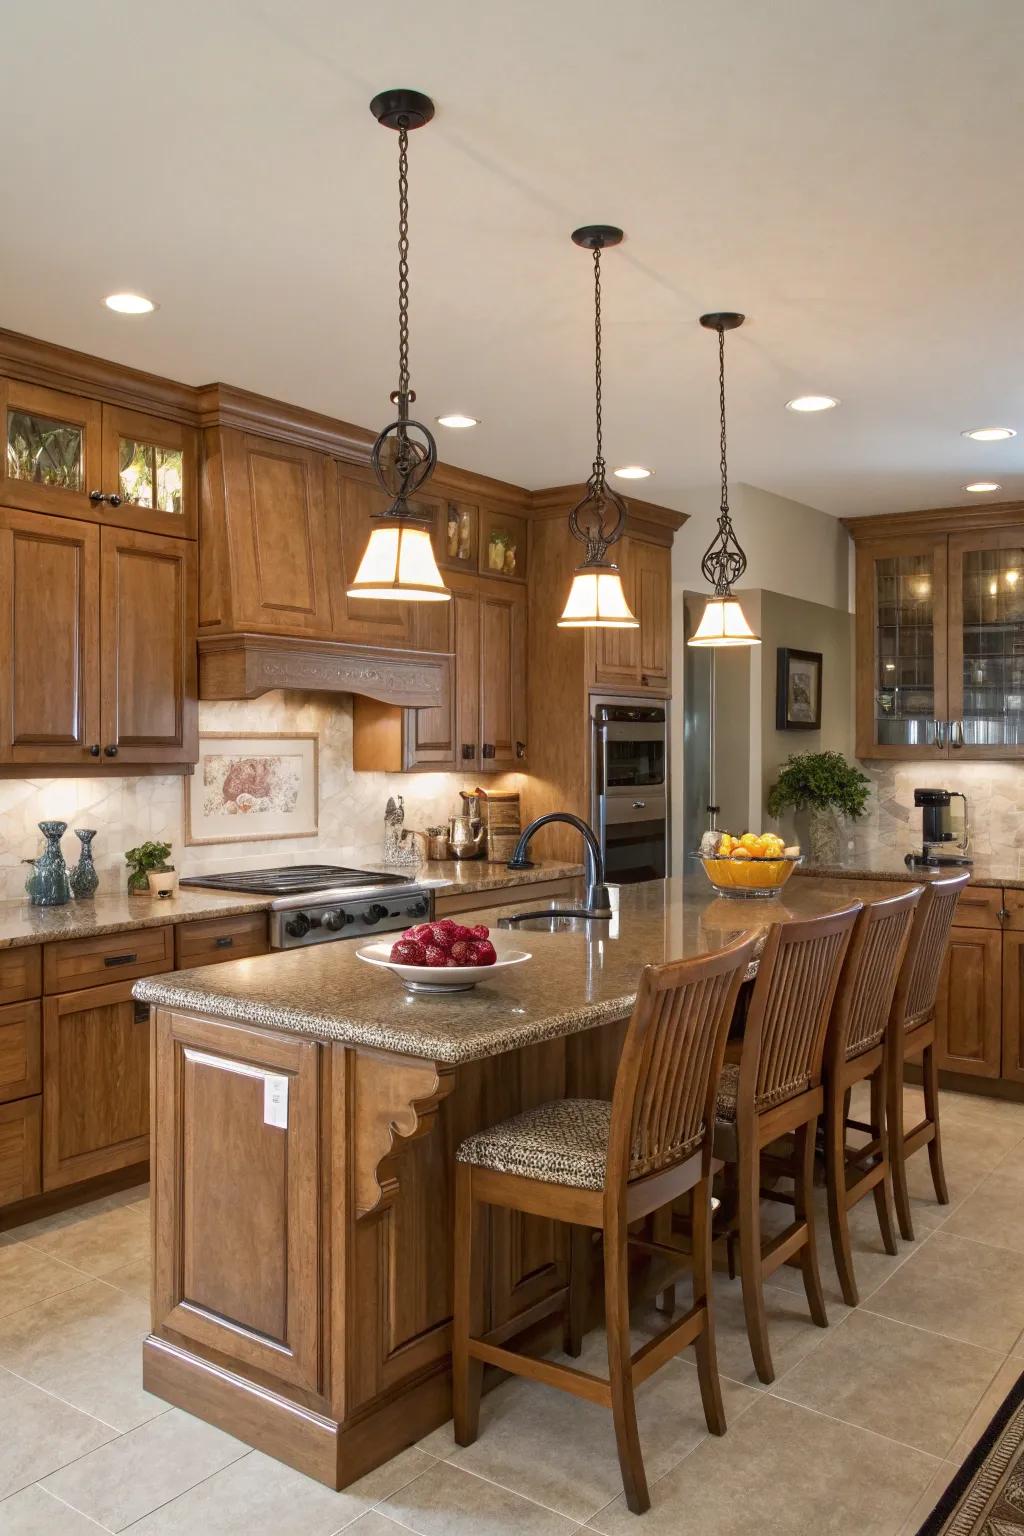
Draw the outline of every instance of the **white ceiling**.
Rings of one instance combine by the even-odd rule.
[[[1020,67],[1024,11],[1017,0],[371,0],[36,0],[4,9],[0,80],[0,324],[197,384],[221,379],[373,427],[385,421],[395,377],[395,138],[374,124],[366,105],[378,88],[408,83],[435,96],[437,118],[412,139],[413,380],[425,418],[457,408],[483,418],[473,433],[439,433],[442,458],[534,487],[583,478],[592,455],[590,261],[567,237],[581,222],[619,222],[629,242],[605,257],[606,447],[610,461],[653,464],[650,498],[677,505],[716,476],[715,338],[695,323],[704,309],[743,308],[750,322],[729,341],[730,462],[734,477],[841,515],[960,502],[968,479],[1000,479],[1007,497],[1024,496],[1024,273],[1019,162],[1024,125]],[[103,294],[132,287],[160,301],[155,316],[125,320],[100,307]],[[811,390],[840,396],[840,410],[809,418],[783,411],[787,398]],[[1009,445],[974,445],[959,429],[997,422],[1021,431]]]

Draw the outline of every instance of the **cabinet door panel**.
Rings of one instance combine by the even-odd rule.
[[[455,658],[450,668],[448,692],[437,707],[403,710],[403,766],[408,770],[456,771],[462,766],[471,766],[474,758],[463,758],[462,744],[457,738],[459,722],[459,668],[469,669],[476,673],[476,616],[479,608],[475,598],[455,591],[448,604],[431,603],[415,605],[429,621],[434,631],[432,638],[442,642],[426,648],[455,652]],[[437,633],[437,622],[434,615],[442,614],[444,625],[443,635]],[[417,614],[412,621],[414,632],[420,627],[421,615]]]
[[[9,641],[6,655],[0,655],[0,762],[89,764],[89,748],[99,742],[99,635],[98,631],[99,531],[89,524],[0,508],[0,618]]]
[[[198,513],[198,466],[197,435],[192,428],[147,414],[105,404],[102,415],[102,439],[103,491],[120,497],[121,505],[115,508],[105,503],[104,523],[181,537],[196,538]]]
[[[37,1096],[6,1104],[0,1104],[0,1207],[37,1195],[41,1192],[40,1160],[41,1099]]]
[[[329,460],[314,451],[233,431],[224,431],[222,440],[229,550],[234,574],[234,626],[288,634],[331,634],[325,489]]]
[[[670,681],[671,663],[671,548],[638,542],[632,545],[634,568],[634,588],[637,604],[636,615],[640,621],[639,642],[639,663],[642,686],[647,687],[667,687]]]
[[[597,684],[639,686],[641,679],[641,646],[639,629],[597,629],[587,633],[593,649],[593,678]],[[639,618],[635,561],[636,547],[630,539],[622,539],[612,547],[609,557],[618,566],[626,599],[634,615]]]
[[[319,1049],[315,1042],[223,1026],[160,1009],[156,1019],[157,1079],[161,1086],[156,1128],[158,1170],[184,1169],[180,1182],[168,1177],[155,1184],[156,1226],[161,1235],[155,1259],[154,1324],[171,1328],[205,1348],[219,1348],[278,1379],[316,1391],[321,1387],[318,1115]],[[267,1113],[267,1079],[279,1081],[276,1117]]]
[[[1024,756],[1024,527],[985,530],[949,536],[949,712],[954,723],[950,746],[950,757],[1009,758]]]
[[[950,755],[947,679],[947,538],[940,535],[885,539],[857,545],[856,692],[857,756],[870,758],[944,758]]]
[[[936,1005],[936,1055],[939,1069],[986,1077],[998,1077],[1000,1073],[1001,1041],[1001,933],[982,929],[953,927]]]
[[[116,745],[118,757],[131,762],[196,762],[198,755],[196,720],[196,553],[192,542],[118,529],[102,530],[101,621],[102,732],[104,749]]]
[[[37,1000],[9,1005],[0,1009],[0,1103],[39,1093],[41,1088],[41,1024],[40,1005]]]
[[[1024,1084],[1024,932],[1009,932],[1003,935],[1002,1000],[1002,1053],[1001,1076],[1011,1081]]]
[[[101,406],[95,401],[11,380],[0,380],[0,414],[3,437],[0,454],[0,504],[65,516],[96,516],[89,492],[101,489]]]
[[[372,479],[353,477],[344,466],[337,466],[336,491],[332,498],[331,535],[329,549],[331,561],[331,603],[333,611],[333,633],[338,639],[393,648],[407,648],[411,645],[410,630],[414,617],[413,610],[441,605],[348,598],[347,588],[355,578],[373,526],[373,514],[386,508],[389,502]],[[439,504],[432,503],[423,509],[439,516]],[[433,648],[420,644],[418,648]]]
[[[131,999],[132,981],[45,998],[43,1006],[43,1075],[44,1091],[43,1188],[50,1190],[144,1161],[149,1151],[149,1008]]]
[[[487,592],[480,595],[479,690],[480,708],[481,770],[486,771],[509,771],[523,766],[525,757],[526,604],[522,597],[498,595]]]

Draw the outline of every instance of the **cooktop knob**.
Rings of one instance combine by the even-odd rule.
[[[376,923],[388,915],[387,908],[379,903],[373,903],[363,915],[363,919],[364,923],[371,925]]]
[[[289,919],[285,925],[285,930],[288,935],[294,938],[304,937],[309,931],[311,925],[308,917],[305,913],[299,912],[293,917]]]
[[[345,923],[346,919],[344,913],[340,911],[330,911],[323,917],[323,925],[332,932],[338,931]]]

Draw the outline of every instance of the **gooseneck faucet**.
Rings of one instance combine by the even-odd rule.
[[[506,867],[512,870],[534,868],[533,861],[526,859],[526,852],[533,835],[543,826],[553,823],[563,823],[578,830],[584,841],[586,880],[585,912],[588,916],[608,917],[612,915],[610,896],[605,880],[604,858],[597,838],[590,824],[570,813],[554,812],[536,818],[522,831],[514,852]]]

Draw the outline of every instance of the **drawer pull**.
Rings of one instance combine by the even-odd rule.
[[[125,954],[105,956],[103,964],[107,967],[112,967],[127,964],[137,963],[138,957],[136,953],[125,953]]]
[[[232,947],[234,942],[234,937],[230,935],[217,937],[214,942],[214,947],[218,949],[226,949]]]

